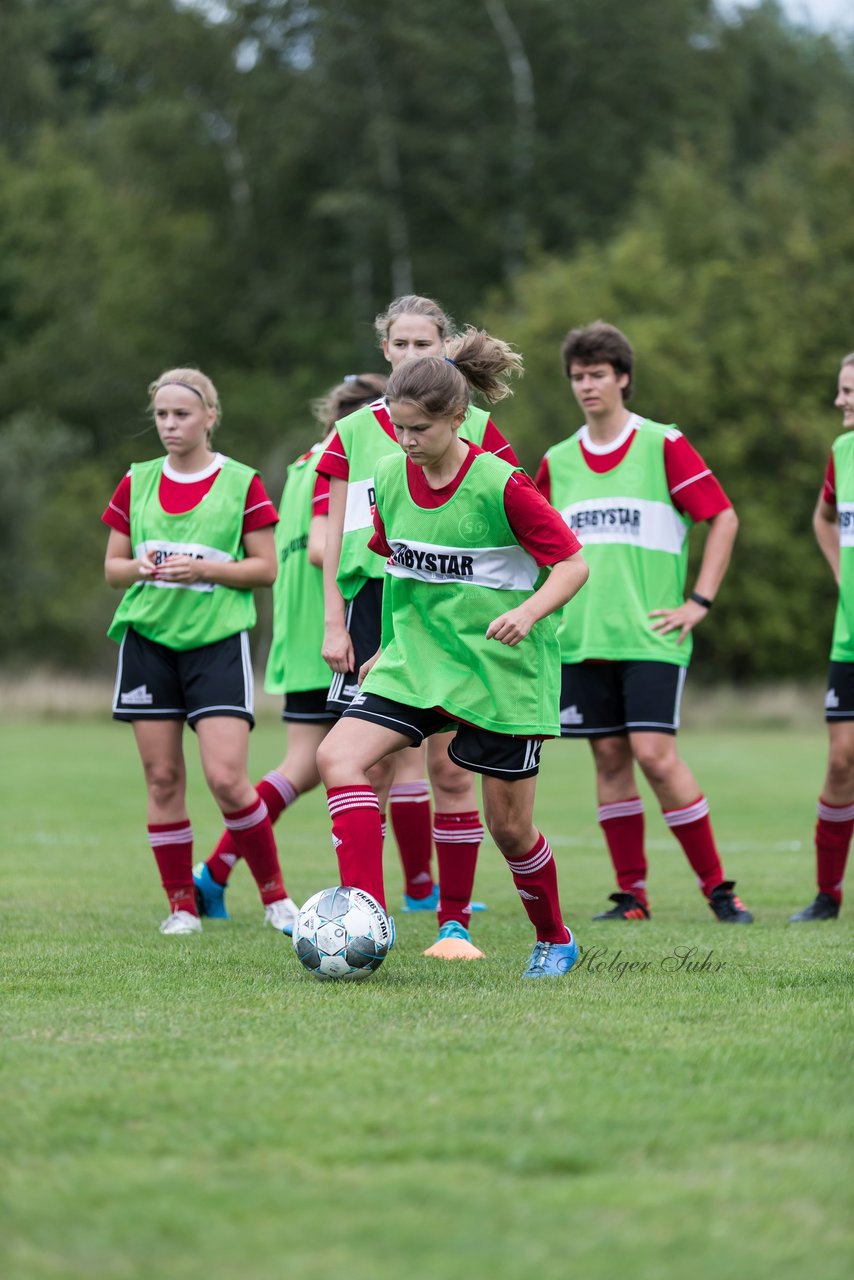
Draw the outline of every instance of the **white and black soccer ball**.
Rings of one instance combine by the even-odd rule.
[[[302,905],[292,936],[294,948],[301,963],[317,978],[323,980],[338,979],[353,980],[366,978],[378,968],[390,950],[393,940],[393,927],[384,910],[370,894],[354,887],[332,887],[316,893]]]

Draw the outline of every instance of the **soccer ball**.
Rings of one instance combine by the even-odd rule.
[[[317,979],[364,979],[376,970],[390,950],[393,940],[393,928],[384,910],[370,894],[353,887],[334,887],[317,892],[301,908],[293,933],[293,944],[299,960]]]

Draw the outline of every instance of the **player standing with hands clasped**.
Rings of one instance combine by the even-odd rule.
[[[521,370],[521,358],[505,344],[471,328],[448,346],[448,358],[427,357],[402,362],[392,373],[385,396],[400,450],[376,461],[373,550],[386,557],[381,650],[360,669],[360,690],[319,749],[318,764],[326,787],[342,883],[364,889],[384,904],[381,823],[377,799],[366,772],[391,754],[449,728],[457,728],[447,753],[462,768],[482,774],[485,821],[508,866],[538,938],[524,977],[563,976],[574,964],[579,950],[561,915],[555,864],[548,841],[533,825],[533,807],[542,738],[558,732],[559,652],[552,615],[582,587],[588,575],[577,540],[519,470],[458,436],[473,389],[492,402],[509,394],[505,376]]]
[[[854,351],[844,358],[838,377],[838,394],[833,404],[842,411],[844,433],[835,440],[812,522],[818,544],[829,564],[839,588],[825,704],[829,736],[828,765],[819,801],[815,838],[818,894],[813,902],[790,918],[797,923],[837,918],[841,904],[843,880],[854,826],[854,429]]]
[[[265,907],[265,922],[281,930],[295,919],[298,910],[285,893],[268,810],[247,776],[248,735],[253,723],[253,681],[247,634],[256,619],[252,588],[271,585],[276,576],[275,511],[255,470],[211,450],[211,436],[221,414],[214,383],[197,369],[181,368],[164,372],[149,388],[154,421],[167,457],[133,465],[119,486],[102,518],[111,528],[104,567],[108,584],[126,590],[108,632],[120,645],[113,709],[114,718],[132,723],[144,771],[148,797],[148,834],[172,911],[160,932],[177,935],[201,932],[192,874],[192,829],[185,805],[186,777],[182,738],[185,721],[196,731],[205,778],[240,854],[247,860]]]
[[[747,924],[754,918],[734,894],[734,882],[726,880],[710,824],[708,802],[676,748],[680,701],[691,652],[691,631],[706,618],[728,566],[739,522],[725,494],[708,467],[677,428],[642,419],[624,406],[632,390],[633,351],[626,337],[611,325],[600,322],[569,332],[562,349],[565,372],[587,421],[574,435],[548,451],[536,477],[538,485],[578,535],[591,567],[591,586],[566,608],[560,633],[563,668],[561,707],[561,736],[589,738],[595,761],[599,819],[614,866],[619,892],[610,895],[614,906],[594,919],[641,920],[649,918],[643,806],[633,771],[637,761],[661,805],[665,822],[679,841],[715,916],[724,923]],[[710,525],[695,588],[685,600],[689,529],[698,520]]]

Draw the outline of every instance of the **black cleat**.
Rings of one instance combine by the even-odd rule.
[[[790,922],[805,922],[834,919],[838,917],[841,903],[829,894],[820,891],[815,900],[803,909],[790,917]]]
[[[726,923],[739,924],[748,924],[753,922],[753,915],[733,892],[735,881],[724,881],[715,888],[710,895],[708,901],[711,909],[719,921]]]
[[[650,911],[633,894],[626,892],[616,892],[609,895],[609,899],[616,905],[611,909],[593,916],[592,920],[650,920]]]

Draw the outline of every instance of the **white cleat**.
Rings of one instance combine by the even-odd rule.
[[[186,935],[203,931],[199,917],[187,911],[179,909],[174,911],[160,926],[160,933],[167,935]]]
[[[289,898],[285,898],[266,905],[264,924],[270,924],[275,928],[288,936],[292,936],[299,912],[299,906]]]

